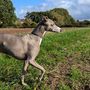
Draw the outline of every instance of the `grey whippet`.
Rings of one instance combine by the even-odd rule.
[[[40,50],[40,46],[42,39],[42,38],[44,35],[46,31],[58,32],[62,31],[60,30],[62,29],[55,25],[55,24],[52,20],[47,17],[43,17],[43,18],[39,23],[35,29],[30,33],[32,34],[28,34],[21,37],[15,35],[5,34],[0,34],[0,52],[3,53],[10,55],[20,60],[20,59],[24,61],[24,65],[22,74],[21,78],[21,82],[23,85],[27,85],[24,81],[24,77],[26,73],[27,69],[29,65],[30,64],[39,69],[42,71],[42,76],[41,74],[40,81],[41,81],[45,73],[45,69],[36,62],[35,59],[38,54]]]

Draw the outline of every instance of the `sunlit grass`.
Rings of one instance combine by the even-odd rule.
[[[81,90],[79,89],[84,88],[85,84],[89,86],[90,80],[90,71],[89,73],[90,67],[90,30],[89,28],[85,29],[86,28],[82,29],[70,28],[70,30],[69,31],[65,31],[61,33],[50,33],[46,34],[44,38],[42,43],[40,52],[37,58],[36,59],[37,62],[45,68],[47,72],[51,72],[50,76],[46,74],[43,81],[41,83],[39,87],[37,87],[37,90],[50,90],[53,88],[55,88],[55,90]],[[34,68],[31,65],[29,68],[28,73],[26,76],[26,81],[29,85],[31,87],[25,87],[20,84],[20,78],[23,62],[15,59],[6,55],[0,54],[0,90],[33,90],[35,87],[37,83],[37,79],[40,74],[40,72],[38,69]],[[59,79],[57,79],[57,84],[56,82],[52,83],[55,80],[54,75],[58,75]],[[52,81],[50,81],[50,78],[52,78]],[[64,72],[65,71],[67,72]]]

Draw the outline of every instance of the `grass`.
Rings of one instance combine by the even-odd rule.
[[[49,73],[45,75],[44,79],[37,87],[37,79],[40,74],[40,71],[35,68],[34,69],[31,65],[29,68],[28,73],[26,76],[26,80],[24,80],[28,83],[29,87],[25,87],[20,84],[20,78],[22,66],[23,65],[22,61],[15,60],[15,59],[6,55],[2,54],[0,54],[0,90],[35,90],[33,89],[37,88],[37,90],[76,90],[85,90],[86,88],[90,88],[90,29],[88,28],[70,28],[70,30],[65,29],[67,30],[66,31],[62,33],[47,33],[44,38],[42,43],[40,52],[37,58],[36,58],[38,63],[44,67],[45,67],[46,71],[49,72]]]

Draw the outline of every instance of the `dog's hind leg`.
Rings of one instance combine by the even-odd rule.
[[[45,69],[41,66],[34,60],[29,60],[31,65],[32,65],[42,71],[42,74],[40,78],[38,79],[41,81],[45,73]]]
[[[27,69],[29,65],[29,61],[27,59],[26,61],[25,59],[23,68],[22,72],[21,81],[22,85],[27,86],[27,85],[24,81],[25,76],[27,72]]]

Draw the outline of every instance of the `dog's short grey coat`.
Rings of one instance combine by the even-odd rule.
[[[59,26],[56,26],[54,22],[46,17],[43,17],[43,18],[37,26],[32,32],[31,34],[28,34],[21,37],[19,36],[7,34],[0,34],[0,52],[3,53],[7,54],[16,58],[24,61],[24,65],[22,74],[21,79],[21,81],[23,85],[27,85],[24,81],[24,77],[29,64],[30,64],[39,69],[43,72],[40,78],[40,80],[42,79],[45,72],[45,69],[37,63],[36,63],[35,59],[38,54],[40,49],[40,45],[42,40],[42,38],[44,35],[46,31],[59,32],[61,31],[61,28],[57,27]]]

